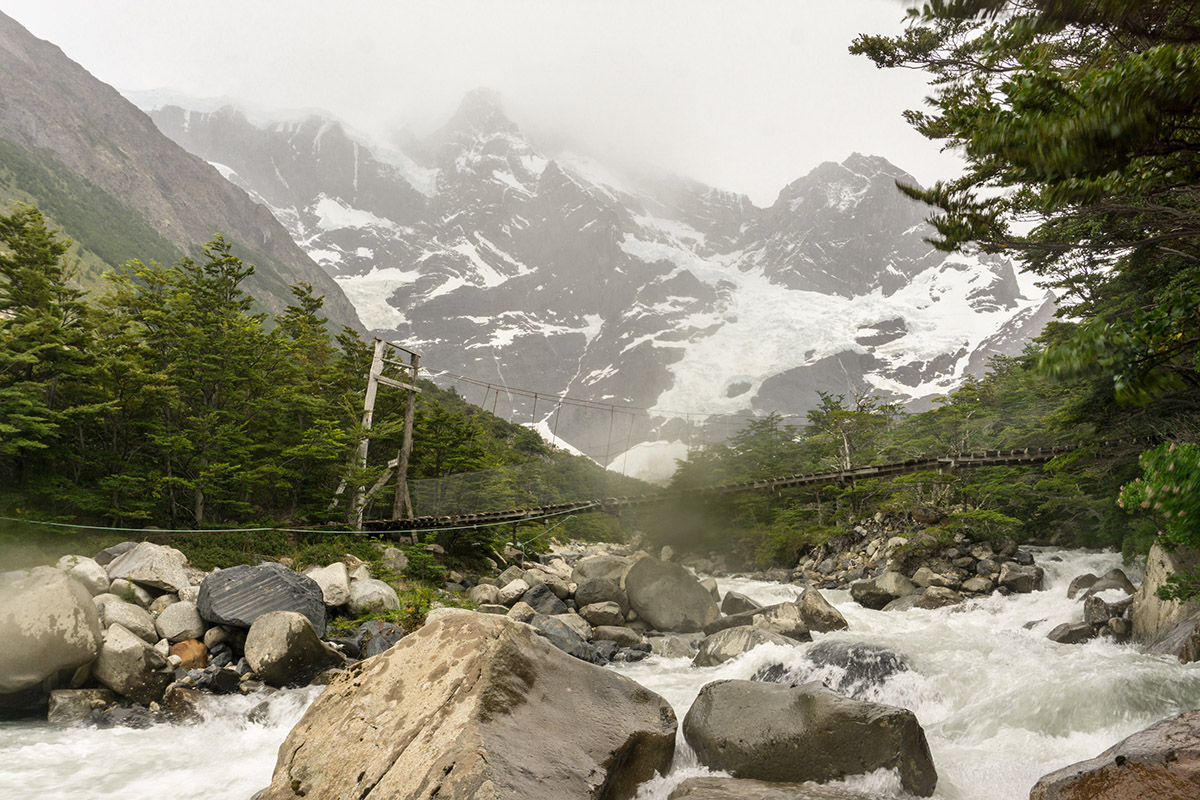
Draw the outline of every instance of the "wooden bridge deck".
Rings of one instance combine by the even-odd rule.
[[[680,490],[663,491],[628,497],[614,497],[495,511],[401,519],[364,521],[362,529],[380,532],[401,532],[475,528],[498,524],[540,520],[570,514],[602,512],[611,513],[689,497],[706,497],[790,488],[884,477],[922,471],[946,471],[979,467],[1043,463],[1075,449],[1074,445],[1051,447],[980,451],[886,463],[825,472],[787,475],[746,482],[724,484]]]

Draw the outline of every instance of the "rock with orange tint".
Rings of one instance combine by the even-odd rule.
[[[1074,764],[1042,777],[1030,792],[1030,800],[1195,800],[1200,797],[1200,709],[1161,721],[1123,740],[1093,759]]]
[[[181,660],[180,666],[185,670],[203,669],[207,661],[208,649],[200,640],[191,639],[176,643],[169,649],[169,655],[179,656]]]

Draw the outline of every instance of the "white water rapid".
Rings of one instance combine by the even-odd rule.
[[[912,669],[891,676],[864,697],[912,709],[924,727],[940,779],[935,797],[945,800],[1024,800],[1037,777],[1064,765],[1092,757],[1124,737],[1163,718],[1200,705],[1200,664],[1188,665],[1140,654],[1136,647],[1101,641],[1071,646],[1054,644],[1044,637],[1054,625],[1082,618],[1082,603],[1065,599],[1070,578],[1085,572],[1100,574],[1120,564],[1116,554],[1043,551],[1035,555],[1046,571],[1046,591],[1004,598],[995,596],[948,609],[886,613],[862,609],[844,592],[825,592],[846,617],[851,630],[815,637],[880,644],[902,653]],[[44,723],[0,723],[0,797],[4,800],[127,800],[132,797],[163,796],[178,800],[245,800],[269,782],[279,744],[318,690],[310,689],[261,697],[209,697],[206,721],[195,725],[159,725],[144,730],[52,727]],[[804,646],[789,648],[766,646],[717,668],[692,668],[688,660],[654,658],[614,668],[667,697],[682,720],[702,684],[719,678],[748,678],[764,665],[778,664],[811,671]],[[663,800],[682,778],[703,773],[681,737],[673,773],[644,786],[637,800]],[[765,603],[793,599],[797,587],[740,579],[722,579],[721,590],[735,589]],[[903,797],[894,774],[881,772],[848,780],[846,785],[887,797]],[[813,677],[837,677],[835,667]]]

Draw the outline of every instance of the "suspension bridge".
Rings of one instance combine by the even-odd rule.
[[[1058,456],[1076,450],[1075,444],[1058,446],[954,453],[942,456],[920,458],[820,472],[778,476],[751,481],[655,492],[632,496],[610,497],[484,512],[363,521],[363,530],[374,531],[385,537],[395,537],[416,532],[491,527],[499,524],[538,521],[571,514],[598,513],[620,514],[624,511],[678,500],[715,498],[721,496],[813,486],[850,483],[854,481],[927,471],[950,472],[958,470],[992,466],[1031,465],[1047,462]]]

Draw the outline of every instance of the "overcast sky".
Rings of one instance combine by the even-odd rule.
[[[0,0],[0,8],[103,80],[124,91],[167,88],[197,97],[229,97],[255,109],[321,108],[376,136],[407,123],[419,136],[435,129],[453,112],[465,92],[481,85],[500,91],[510,117],[537,141],[557,143],[573,138],[577,149],[630,162],[650,164],[748,195],[759,205],[770,204],[783,186],[825,160],[841,160],[854,151],[885,156],[926,183],[957,174],[958,160],[910,130],[900,115],[904,109],[919,107],[927,90],[921,73],[903,70],[881,71],[845,50],[858,32],[900,32],[903,0],[495,0],[488,2],[375,0],[339,3],[317,0],[206,0],[186,3],[163,0]]]

